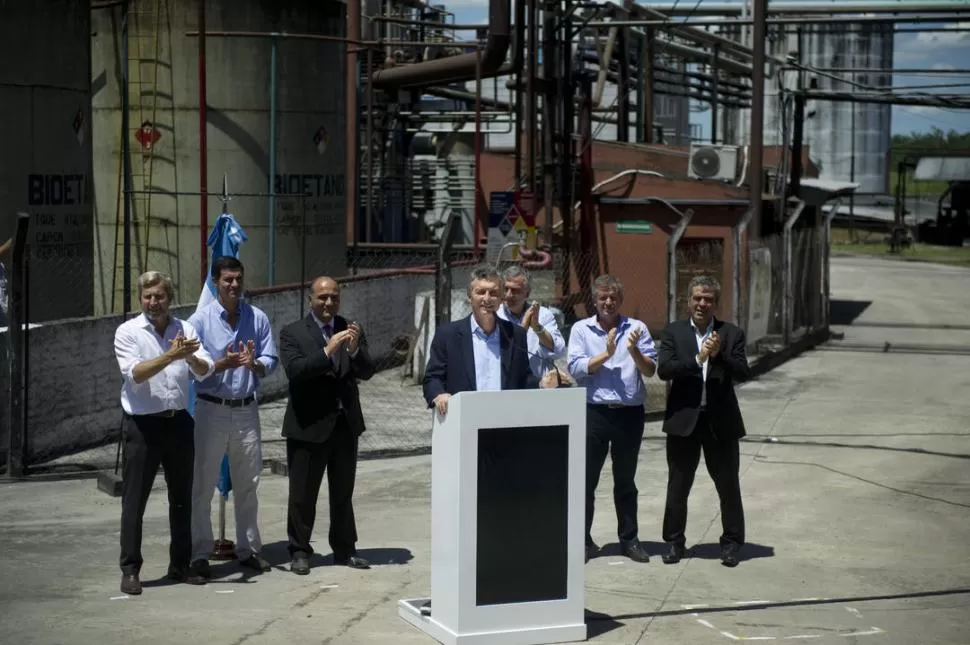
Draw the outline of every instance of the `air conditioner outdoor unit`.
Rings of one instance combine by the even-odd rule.
[[[689,156],[688,176],[689,178],[730,182],[735,181],[737,174],[737,164],[739,148],[737,146],[692,144],[690,149]]]

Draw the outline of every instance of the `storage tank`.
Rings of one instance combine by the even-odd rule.
[[[32,323],[92,314],[92,220],[91,187],[92,167],[90,126],[91,116],[89,60],[90,16],[89,3],[64,0],[36,2],[0,1],[0,111],[4,116],[0,146],[0,243],[14,234],[17,211],[30,213],[29,244],[29,318]],[[10,256],[2,259],[8,272]]]
[[[887,156],[891,142],[891,105],[822,101],[809,101],[806,107],[803,142],[809,149],[811,159],[819,168],[821,179],[844,180],[852,178],[861,184],[856,193],[886,193]],[[842,78],[855,83],[881,88],[892,86],[894,28],[891,23],[870,23],[849,23],[801,25],[801,60],[808,66],[828,69],[835,68],[863,69],[867,71],[838,74]],[[764,142],[765,146],[782,144],[784,130],[779,98],[778,77],[766,80],[765,101]],[[799,37],[790,26],[784,40],[775,39],[773,54],[783,58],[788,52],[799,50]],[[750,110],[740,110],[734,116],[741,143],[750,142]],[[855,86],[824,76],[817,76],[819,90],[853,91]],[[796,86],[797,74],[790,72],[785,74],[784,86],[793,90]],[[788,137],[790,141],[791,117],[789,113]],[[806,84],[811,75],[806,74]]]
[[[199,0],[135,0],[129,3],[126,40],[121,6],[95,11],[92,54],[96,216],[98,231],[97,304],[100,311],[120,311],[124,281],[122,271],[120,167],[122,147],[121,70],[128,69],[130,169],[132,181],[132,284],[139,273],[150,268],[171,274],[181,303],[197,300],[201,284],[201,244],[223,208],[220,193],[226,175],[231,198],[228,207],[249,236],[240,253],[247,270],[247,287],[292,283],[323,273],[342,276],[346,270],[345,200],[345,44],[338,41],[275,38],[275,84],[273,42],[270,38],[210,36],[206,39],[207,151],[208,224],[200,231],[199,38],[188,33],[198,30]],[[346,5],[335,0],[286,0],[274,4],[252,0],[205,0],[206,31],[316,34],[343,37],[345,32]]]

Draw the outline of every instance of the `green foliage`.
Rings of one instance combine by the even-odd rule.
[[[953,130],[946,132],[934,126],[930,131],[926,132],[894,135],[891,140],[889,174],[890,194],[894,194],[898,178],[898,163],[908,157],[915,162],[921,157],[937,155],[941,153],[952,154],[963,153],[970,157],[970,131],[961,133]],[[949,182],[929,181],[912,181],[912,169],[907,174],[907,194],[911,196],[918,195],[940,195],[947,187]]]

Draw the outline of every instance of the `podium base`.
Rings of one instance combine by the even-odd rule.
[[[545,645],[557,643],[585,641],[587,637],[587,628],[585,624],[513,629],[459,634],[434,620],[432,606],[432,615],[423,615],[421,609],[430,599],[425,597],[415,599],[403,599],[398,601],[398,612],[399,616],[443,645]]]

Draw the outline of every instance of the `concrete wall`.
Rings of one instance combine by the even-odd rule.
[[[31,214],[28,242],[30,246],[30,319],[35,322],[92,314],[92,296],[91,111],[89,57],[90,3],[71,0],[51,0],[43,2],[3,2],[0,12],[0,114],[2,118],[0,141],[0,243],[13,235],[18,210]]]
[[[113,351],[113,333],[123,320],[120,314],[60,321],[31,330],[29,337],[28,462],[35,463],[100,444],[116,436],[121,421],[120,394],[121,381]],[[414,302],[419,294],[433,288],[433,275],[412,274],[402,276],[350,281],[342,286],[341,314],[362,324],[374,359],[386,367],[401,362],[407,349],[401,342],[413,333]],[[251,295],[250,302],[265,311],[270,318],[276,339],[281,327],[307,314],[305,295],[298,289]],[[281,366],[276,372],[262,383],[262,398],[285,396],[287,382]],[[186,318],[195,310],[195,304],[176,308],[176,315]]]
[[[249,287],[301,282],[303,275],[345,274],[344,152],[345,148],[344,43],[319,40],[277,39],[275,74],[271,74],[272,44],[269,38],[209,36],[206,40],[206,89],[207,185],[201,187],[199,38],[187,34],[198,29],[199,2],[205,2],[207,30],[343,35],[346,6],[337,0],[290,0],[278,4],[252,0],[136,0],[130,3],[128,49],[125,53],[120,6],[93,12],[91,76],[93,80],[94,189],[96,222],[95,313],[120,312],[124,281],[118,233],[121,215],[119,187],[122,140],[122,71],[128,69],[130,130],[124,134],[131,147],[133,229],[132,284],[140,272],[153,268],[171,274],[180,298],[195,299],[200,281],[202,244],[222,208],[220,198],[224,174],[233,198],[228,206],[250,238],[242,251]],[[160,138],[148,149],[135,136],[145,121],[150,121]],[[201,188],[207,189],[208,224],[201,230]],[[271,90],[275,76],[275,137],[271,135]],[[275,240],[274,259],[270,258],[270,239]]]

